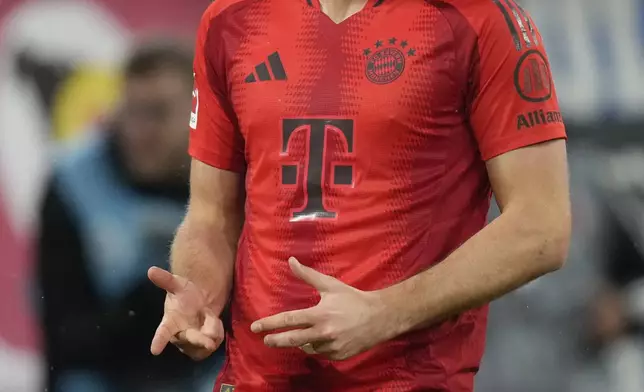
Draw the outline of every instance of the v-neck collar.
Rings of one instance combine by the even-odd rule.
[[[377,7],[381,5],[386,1],[384,0],[367,0],[367,2],[363,10],[368,8],[371,7]],[[320,6],[320,1],[318,0],[306,0],[306,1],[308,5],[317,9],[321,9]]]
[[[342,25],[346,23],[351,19],[362,12],[366,11],[370,8],[378,7],[383,4],[386,0],[368,0],[363,8],[359,11],[348,17],[342,21],[337,23],[334,21],[327,15],[321,10],[320,0],[305,0],[308,5],[309,6],[314,8],[320,12],[320,14],[324,15],[329,22],[337,26]]]

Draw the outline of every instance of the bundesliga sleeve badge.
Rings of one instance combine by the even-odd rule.
[[[191,129],[196,130],[197,126],[198,113],[199,105],[199,100],[198,89],[195,81],[194,87],[192,93],[192,105],[189,125]]]

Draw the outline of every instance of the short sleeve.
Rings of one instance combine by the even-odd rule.
[[[244,143],[237,124],[237,120],[227,94],[224,66],[217,66],[222,63],[217,52],[218,46],[214,35],[211,31],[211,26],[214,22],[212,17],[206,12],[199,27],[196,46],[194,64],[194,88],[192,94],[192,108],[190,116],[190,123],[189,154],[194,158],[218,169],[240,172],[245,169]]]
[[[507,6],[497,2],[498,7],[492,6],[492,11],[478,29],[477,50],[471,71],[472,86],[470,113],[470,123],[475,135],[483,159],[487,160],[515,149],[555,139],[567,138],[547,55],[544,48],[543,41],[531,17],[513,1],[507,1]]]

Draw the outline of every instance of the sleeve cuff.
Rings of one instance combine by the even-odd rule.
[[[188,151],[189,155],[193,158],[208,165],[222,170],[231,171],[237,173],[241,173],[245,171],[246,167],[245,163],[243,159],[237,159],[234,157],[229,157],[227,158],[210,150],[192,145],[190,145]]]
[[[538,129],[534,129],[518,134],[513,129],[514,135],[507,137],[495,140],[487,146],[480,146],[482,159],[486,161],[511,151],[532,145],[538,144],[552,140],[561,139],[567,139],[565,128],[562,124]]]

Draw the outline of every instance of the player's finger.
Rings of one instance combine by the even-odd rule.
[[[148,277],[153,284],[169,293],[173,294],[182,289],[183,287],[182,283],[178,277],[167,271],[163,269],[156,267],[151,267],[148,271]]]
[[[176,328],[176,323],[169,322],[169,320],[165,317],[164,317],[157,329],[153,338],[152,341],[150,350],[153,355],[157,355],[161,354],[167,345],[175,335],[179,332],[177,326]]]
[[[173,343],[182,349],[193,348],[202,348],[212,352],[216,350],[219,344],[199,331],[191,328],[184,331],[179,332],[177,335],[177,341]]]
[[[206,314],[203,325],[201,328],[201,333],[217,342],[221,342],[224,337],[224,332],[222,323],[219,318],[212,314]]]
[[[302,265],[294,256],[288,259],[289,265],[293,273],[302,280],[315,288],[320,292],[330,291],[334,287],[341,283],[340,281],[330,276],[321,273],[309,267]]]
[[[265,336],[264,341],[265,345],[276,348],[296,348],[301,347],[309,343],[319,342],[323,340],[323,338],[319,332],[312,328],[305,329],[298,329],[275,334],[272,334]]]
[[[251,331],[257,333],[275,330],[278,329],[290,328],[307,327],[312,326],[314,322],[314,317],[312,313],[312,308],[307,309],[284,312],[255,321],[251,326]]]

